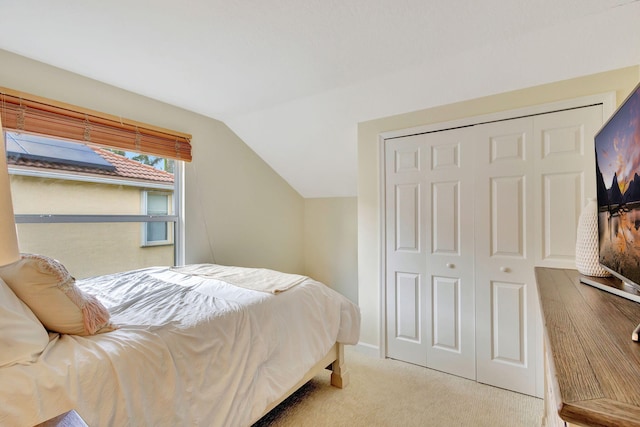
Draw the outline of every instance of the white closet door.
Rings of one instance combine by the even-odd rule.
[[[539,207],[535,213],[541,216],[536,220],[540,225],[541,232],[536,234],[536,265],[548,267],[567,268],[575,268],[575,245],[578,220],[582,209],[589,197],[596,197],[594,136],[603,124],[603,105],[592,106],[536,116],[534,123],[534,136],[537,142],[534,162],[539,183],[535,189]]]
[[[537,294],[533,267],[534,249],[534,210],[538,208],[534,198],[533,156],[534,152],[533,119],[529,117],[476,126],[474,131],[477,138],[478,160],[476,164],[476,305],[477,381],[531,395],[536,395],[537,375],[542,375],[537,370],[536,348],[540,345],[536,341],[537,311]]]
[[[475,378],[475,320],[473,272],[473,148],[467,128],[452,131],[399,138],[387,142],[385,155],[387,176],[386,186],[387,320],[387,344],[388,356],[473,379]]]
[[[385,144],[386,180],[386,305],[388,356],[535,396],[541,396],[543,391],[541,322],[533,266],[573,268],[578,217],[588,197],[596,197],[593,137],[603,122],[602,104],[545,114],[387,140]]]
[[[427,307],[429,315],[426,319],[426,329],[428,333],[427,363],[428,367],[472,379],[476,378],[475,359],[476,355],[475,338],[474,245],[474,180],[475,145],[471,139],[470,127],[423,135],[424,145],[429,151],[429,166],[425,171],[426,207],[425,211],[427,248],[426,254],[426,268],[428,284]]]
[[[475,130],[479,138],[476,172],[476,239],[477,379],[481,382],[540,397],[543,393],[541,322],[533,269],[535,265],[575,269],[575,249],[577,222],[586,198],[595,196],[595,167],[593,138],[602,123],[602,105],[586,107],[477,126]]]
[[[427,288],[425,255],[427,248],[425,244],[425,236],[424,201],[422,176],[428,164],[426,154],[428,150],[420,144],[420,137],[410,136],[385,142],[386,197],[386,310],[387,332],[387,356],[396,359],[420,365],[426,367],[427,340],[424,329],[425,305]]]

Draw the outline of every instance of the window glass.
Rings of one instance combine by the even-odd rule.
[[[78,279],[82,278],[159,265],[174,265],[174,245],[151,246],[143,247],[140,243],[141,224],[132,222],[103,223],[17,223],[18,240],[21,252],[41,254],[54,258],[62,262],[72,275]]]
[[[169,223],[165,222],[149,222],[145,224],[145,245],[162,244],[166,244],[170,243],[169,228]],[[168,215],[170,210],[170,194],[151,192],[146,192],[146,214],[151,215]]]
[[[179,221],[174,206],[177,186],[175,170],[179,163],[173,160],[137,153],[126,152],[63,140],[6,131],[5,136],[7,157],[13,202],[17,225],[19,245],[22,252],[37,253],[58,259],[78,278],[157,265],[175,265],[175,225]]]
[[[147,197],[147,214],[158,215],[164,215],[168,214],[168,200],[169,196],[166,194],[161,194],[148,192]]]

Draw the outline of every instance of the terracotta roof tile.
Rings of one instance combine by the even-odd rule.
[[[92,147],[93,150],[116,168],[116,175],[123,177],[153,181],[168,182],[173,182],[174,178],[172,173],[156,169],[152,166],[144,164],[138,162],[112,152],[101,148]]]
[[[109,171],[102,169],[85,166],[77,166],[59,163],[52,161],[35,160],[22,157],[8,157],[8,163],[12,165],[29,167],[47,169],[51,169],[85,173],[94,175],[116,177],[127,178],[147,181],[173,183],[174,179],[173,174],[155,168],[138,162],[104,149],[95,147],[90,147],[99,155],[115,167],[115,171]]]

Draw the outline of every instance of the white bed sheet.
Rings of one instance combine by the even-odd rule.
[[[277,295],[240,288],[216,280],[186,275],[163,268],[151,268],[78,282],[78,286],[96,295],[110,310],[113,322],[121,327],[116,331],[89,337],[52,334],[49,344],[36,363],[0,369],[0,426],[31,426],[72,408],[76,410],[91,427],[110,426],[245,426],[256,420],[268,405],[293,386],[335,343],[356,344],[359,336],[360,316],[358,308],[347,299],[321,283],[309,279],[289,290]]]

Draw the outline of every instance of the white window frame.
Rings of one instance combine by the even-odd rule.
[[[169,245],[173,244],[173,234],[171,231],[175,222],[165,222],[167,227],[166,231],[168,239],[160,240],[150,241],[148,237],[148,223],[149,221],[141,224],[141,247],[148,247]],[[173,193],[169,191],[147,190],[141,190],[141,212],[148,217],[171,216],[168,214],[148,214],[148,198],[149,194],[159,195],[167,197],[167,212],[173,211],[172,206],[171,207]]]

